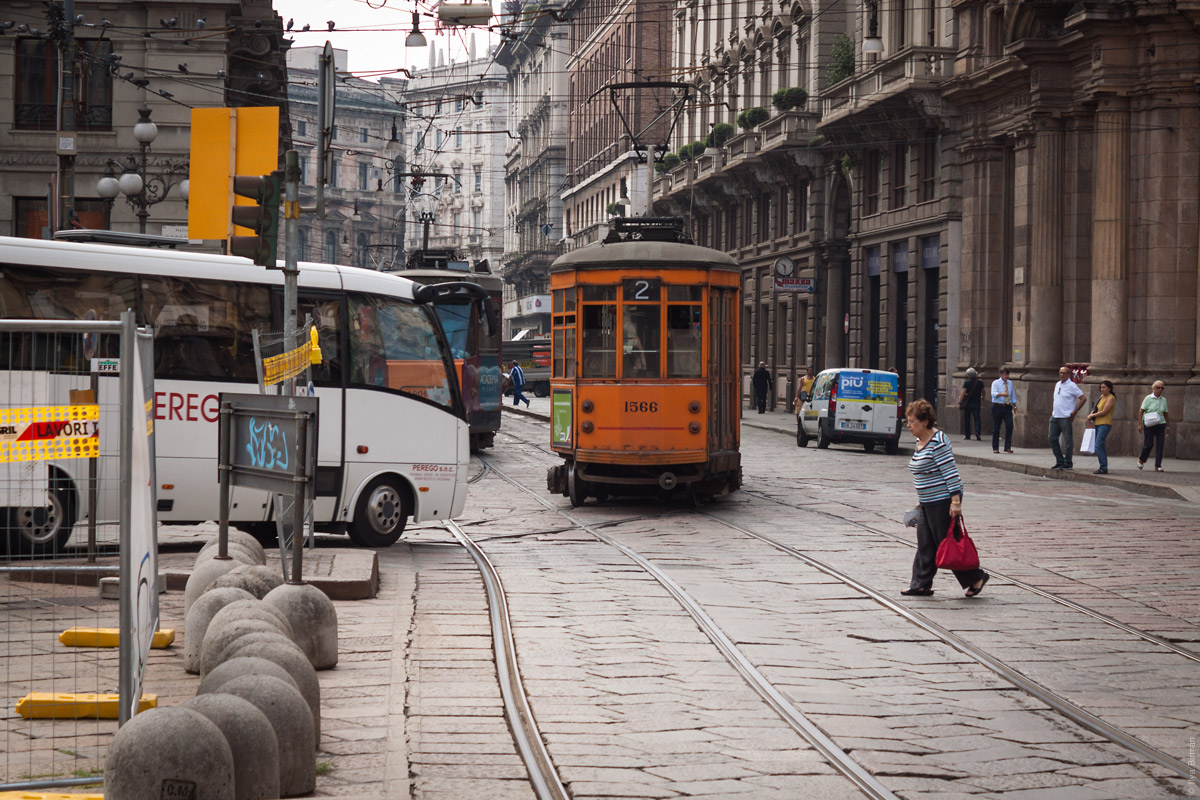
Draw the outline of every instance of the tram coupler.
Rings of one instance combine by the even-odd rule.
[[[560,494],[564,496],[568,495],[568,464],[561,464],[550,468],[547,474],[547,490],[553,494]]]

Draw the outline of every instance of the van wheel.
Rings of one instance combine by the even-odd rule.
[[[802,421],[797,417],[797,435],[796,439],[798,447],[806,448],[810,438],[804,429]]]
[[[820,449],[827,449],[831,442],[831,440],[827,432],[827,426],[820,423],[818,423],[817,446]]]
[[[885,452],[889,455],[894,455],[898,454],[899,442],[898,438],[889,440],[885,443]]]
[[[411,506],[406,488],[402,486],[399,479],[393,476],[384,476],[372,481],[360,496],[353,520],[347,531],[353,543],[363,547],[384,547],[392,545],[401,537],[411,512]]]
[[[867,453],[873,453],[875,449],[875,442],[868,442],[863,444],[864,451]]]

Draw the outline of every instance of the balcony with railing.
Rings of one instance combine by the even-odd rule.
[[[952,77],[955,51],[949,48],[911,47],[867,69],[856,73],[826,89],[819,97],[820,127],[836,123],[861,111],[871,105],[906,92],[937,91],[941,84]]]

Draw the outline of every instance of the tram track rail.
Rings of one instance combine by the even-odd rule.
[[[988,568],[988,573],[1021,589],[1090,617],[1098,621],[1155,645],[1171,651],[1193,662],[1200,663],[1200,654],[1188,649],[1157,635],[1122,622],[1099,611],[1001,572]],[[781,500],[759,492],[742,488],[742,494],[789,508],[823,516],[897,542],[914,549],[917,545],[908,539],[831,512],[811,508]]]
[[[782,542],[706,512],[695,509],[681,509],[675,516],[697,515],[743,533],[805,563],[856,590],[963,654],[1079,726],[1100,737],[1188,779],[1192,776],[1191,768],[1180,760],[1095,715],[937,623],[849,575]],[[580,520],[573,514],[555,505],[492,465],[493,474],[527,493],[543,506],[560,514],[601,541],[617,549],[649,571],[692,616],[731,664],[759,691],[737,662],[744,660],[734,644],[728,643],[736,657],[724,646],[715,637],[682,597],[691,598],[681,587],[671,588],[672,580],[635,551]],[[1194,661],[1197,654],[1155,635],[1120,622],[1093,609],[999,573],[990,573],[1099,621]],[[902,538],[835,514],[784,502],[763,494],[742,489],[743,494],[791,508],[809,511],[914,546]],[[764,695],[769,705],[779,713],[779,708]],[[824,756],[830,757],[824,748],[817,746]]]
[[[628,557],[655,579],[680,605],[744,680],[789,727],[807,741],[844,777],[869,798],[876,800],[899,800],[899,798],[814,724],[781,693],[738,648],[696,600],[664,571],[633,549],[600,531],[601,526],[588,524],[573,514],[558,507],[493,465],[492,473],[528,495],[548,509],[568,519],[578,528]]]

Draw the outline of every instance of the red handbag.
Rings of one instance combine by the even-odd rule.
[[[978,569],[980,565],[980,560],[975,546],[968,534],[962,515],[952,519],[949,532],[938,547],[935,564],[940,569],[946,569],[954,571],[966,571]]]

